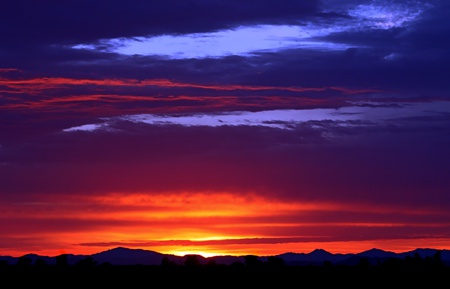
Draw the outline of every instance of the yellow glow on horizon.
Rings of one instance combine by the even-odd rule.
[[[283,199],[269,199],[251,194],[221,193],[186,193],[180,194],[113,194],[89,196],[66,196],[60,199],[47,199],[40,202],[18,203],[5,208],[5,213],[1,218],[5,223],[4,237],[22,240],[23,254],[32,253],[46,253],[54,255],[60,252],[79,254],[95,253],[118,246],[143,249],[169,254],[197,254],[205,257],[217,255],[271,255],[289,252],[307,252],[318,248],[322,248],[333,253],[354,253],[375,247],[386,250],[401,251],[405,248],[413,248],[419,244],[437,248],[445,248],[449,245],[440,239],[383,240],[366,241],[362,240],[353,240],[343,241],[346,237],[333,232],[329,233],[328,228],[337,228],[346,234],[350,230],[364,228],[403,227],[412,231],[416,228],[426,227],[447,228],[449,223],[430,223],[417,221],[390,223],[376,217],[380,214],[389,213],[408,214],[420,216],[424,211],[407,211],[407,208],[380,208],[357,204],[321,203],[295,201]],[[328,217],[335,212],[355,212],[368,213],[366,217],[356,221],[348,218],[332,219]],[[22,211],[20,216],[13,225],[7,220],[16,211]],[[20,228],[31,223],[35,224],[32,228],[25,231]],[[317,219],[317,214],[327,213],[326,218]],[[21,249],[14,249],[18,255]]]
[[[334,254],[359,253],[374,248],[399,253],[410,251],[420,248],[448,249],[450,239],[444,238],[427,238],[425,239],[406,239],[384,240],[356,241],[304,242],[298,242],[279,244],[232,244],[224,245],[222,244],[215,246],[209,244],[204,246],[200,245],[191,246],[169,245],[162,244],[153,246],[149,246],[134,244],[120,244],[99,245],[81,246],[72,241],[56,242],[60,245],[43,243],[38,247],[28,247],[23,250],[17,249],[5,251],[6,247],[0,254],[15,257],[19,257],[31,253],[46,256],[56,256],[62,254],[81,254],[86,255],[93,254],[108,250],[119,246],[131,249],[140,249],[181,256],[188,254],[195,254],[200,255],[206,258],[214,256],[243,256],[247,255],[270,256],[286,253],[309,253],[316,249],[322,249]]]
[[[221,252],[210,252],[195,250],[184,251],[182,250],[173,250],[175,251],[170,251],[165,254],[169,254],[184,257],[182,256],[189,255],[200,255],[203,257],[207,258],[210,257],[227,255]]]

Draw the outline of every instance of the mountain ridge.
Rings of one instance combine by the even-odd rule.
[[[323,249],[316,249],[308,253],[301,253],[289,252],[273,255],[220,255],[208,257],[204,257],[198,254],[187,254],[183,256],[162,253],[150,250],[128,248],[120,246],[91,254],[63,254],[56,256],[47,256],[31,253],[19,257],[5,256],[0,256],[0,262],[11,264],[16,264],[19,262],[24,262],[35,265],[36,261],[50,265],[58,263],[56,258],[64,256],[68,265],[73,265],[88,258],[97,264],[126,265],[161,265],[163,261],[175,264],[184,264],[188,258],[194,257],[196,262],[200,264],[214,263],[217,264],[230,265],[234,263],[245,263],[246,256],[252,256],[262,262],[266,262],[272,257],[282,259],[283,263],[287,265],[322,265],[326,262],[336,265],[357,265],[363,258],[371,264],[378,264],[389,259],[404,259],[409,257],[422,258],[432,258],[435,254],[439,253],[439,257],[444,265],[450,266],[450,250],[443,249],[423,248],[419,248],[409,251],[397,253],[376,248],[374,248],[357,253],[331,253]]]

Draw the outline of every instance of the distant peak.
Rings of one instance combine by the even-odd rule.
[[[394,252],[387,251],[376,248],[372,248],[372,249],[367,250],[357,254],[357,255],[367,257],[376,257],[374,256],[383,257],[392,257],[396,255]]]
[[[103,251],[106,252],[123,252],[140,251],[146,251],[142,249],[132,249],[120,246],[117,247],[113,248]]]
[[[364,252],[384,252],[386,251],[377,248],[373,248],[371,249],[370,249]]]
[[[111,251],[126,250],[131,250],[131,249],[119,246],[120,247],[116,247],[108,250],[106,251]]]

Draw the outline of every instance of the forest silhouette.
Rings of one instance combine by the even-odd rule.
[[[340,285],[357,288],[369,287],[412,286],[416,287],[420,285],[429,287],[447,284],[450,276],[450,266],[441,261],[439,250],[433,256],[423,258],[417,254],[400,259],[396,258],[391,258],[373,265],[365,258],[361,258],[357,265],[335,265],[328,261],[324,261],[322,265],[286,265],[283,259],[275,256],[269,257],[264,261],[253,255],[244,256],[243,262],[237,261],[229,265],[217,264],[213,259],[206,263],[201,263],[198,255],[186,255],[182,264],[171,261],[168,257],[162,257],[160,265],[114,265],[108,262],[99,263],[89,255],[75,264],[70,265],[65,254],[57,256],[55,264],[47,264],[43,259],[38,259],[33,262],[29,257],[24,256],[19,258],[16,264],[9,264],[5,261],[0,262],[0,277],[4,284],[12,284],[18,288],[34,286],[43,286],[49,288],[58,288],[78,286],[86,288],[97,287],[101,288],[122,286],[126,288],[185,287],[254,288],[252,286],[280,288],[308,288],[307,284],[313,284],[317,288]]]

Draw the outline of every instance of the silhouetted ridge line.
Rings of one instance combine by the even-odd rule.
[[[429,248],[420,248],[410,251],[399,253],[392,252],[374,248],[358,253],[349,253],[345,254],[339,253],[334,254],[322,249],[316,249],[308,253],[299,253],[289,252],[281,254],[269,256],[261,256],[247,255],[237,256],[227,255],[208,257],[204,257],[200,255],[190,254],[183,256],[178,256],[170,254],[165,254],[154,251],[141,249],[132,249],[124,247],[117,247],[89,255],[84,255],[64,254],[57,256],[46,256],[35,254],[27,254],[20,257],[0,256],[0,264],[7,265],[21,264],[26,265],[42,264],[55,265],[59,262],[67,263],[67,265],[74,265],[88,261],[97,264],[122,265],[160,265],[164,264],[181,265],[188,263],[200,265],[210,264],[223,265],[230,265],[240,263],[245,263],[250,260],[264,263],[278,261],[288,266],[300,266],[311,265],[322,266],[325,264],[355,266],[364,262],[370,265],[379,265],[393,259],[410,261],[411,260],[427,262],[440,262],[446,266],[450,266],[450,250],[441,250]]]

